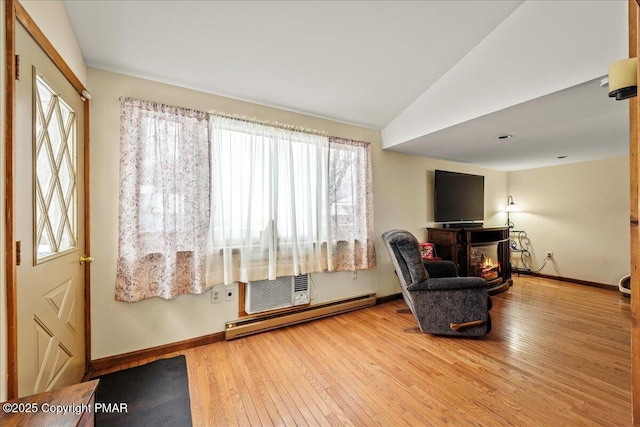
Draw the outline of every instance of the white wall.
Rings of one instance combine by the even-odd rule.
[[[513,172],[508,173],[508,184],[509,192],[523,212],[510,214],[516,229],[525,230],[530,238],[532,259],[529,265],[534,271],[541,267],[547,251],[553,251],[553,262],[547,264],[541,272],[545,274],[617,286],[619,279],[630,272],[629,228],[628,224],[629,206],[629,157],[620,158]],[[511,258],[515,266],[520,266],[515,256]]]
[[[505,219],[499,211],[503,207],[507,186],[507,173],[482,169],[476,167],[382,151],[379,131],[357,127],[159,83],[88,68],[88,88],[91,93],[91,187],[92,255],[95,260],[92,264],[91,292],[92,330],[92,360],[224,331],[224,321],[237,319],[237,301],[212,304],[209,295],[184,295],[170,301],[152,299],[133,303],[115,302],[114,295],[117,249],[119,137],[120,96],[127,96],[207,111],[214,110],[323,130],[332,135],[371,142],[374,186],[374,218],[378,267],[369,271],[359,271],[355,280],[350,273],[320,273],[312,275],[318,291],[315,303],[375,292],[381,297],[399,292],[398,283],[380,237],[385,230],[398,227],[409,229],[422,241],[426,238],[425,227],[433,225],[433,170],[439,168],[486,175],[486,225],[502,225]]]
[[[83,84],[86,84],[86,65],[68,18],[66,11],[62,2],[58,0],[19,0],[22,5],[74,73]]]

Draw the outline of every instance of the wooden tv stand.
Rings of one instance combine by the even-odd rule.
[[[509,256],[509,227],[474,227],[472,228],[428,228],[428,241],[434,244],[437,256],[455,263],[460,276],[475,276],[484,277],[488,283],[488,290],[490,294],[496,294],[507,290],[512,284],[511,272]]]

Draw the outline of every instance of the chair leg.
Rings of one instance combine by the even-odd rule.
[[[472,321],[458,324],[451,322],[449,326],[452,330],[456,331],[462,328],[481,325],[485,323],[485,321],[481,320],[474,320],[476,321]]]

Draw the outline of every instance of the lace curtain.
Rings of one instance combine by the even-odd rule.
[[[210,204],[210,150],[207,113],[127,98],[121,98],[120,187],[118,264],[117,268],[116,299],[122,301],[135,301],[152,297],[173,298],[184,293],[203,293],[205,285],[206,238],[209,226]]]
[[[202,294],[206,287],[321,271],[347,271],[372,268],[376,263],[373,235],[373,204],[370,143],[323,136],[245,120],[212,115],[202,112],[127,98],[121,100],[121,141],[119,234],[116,300],[135,301],[152,297],[173,298],[184,293]]]
[[[326,243],[329,239],[328,210],[328,172],[329,150],[327,137],[231,118],[215,116],[211,116],[212,153],[212,213],[209,234],[207,268],[207,282],[212,285],[220,283],[230,284],[236,281],[271,279],[281,276],[294,275],[327,269]]]
[[[371,143],[344,139],[330,136],[329,140],[330,152],[329,195],[330,205],[331,253],[329,271],[348,271],[371,268],[376,265],[376,257],[373,234],[373,194],[371,160]]]

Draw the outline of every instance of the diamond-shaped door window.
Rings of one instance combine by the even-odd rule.
[[[73,249],[77,248],[77,169],[76,146],[76,113],[40,75],[36,73],[34,94],[35,128],[35,153],[34,160],[35,178],[34,183],[35,205],[34,245],[36,253],[36,263],[40,262]]]

